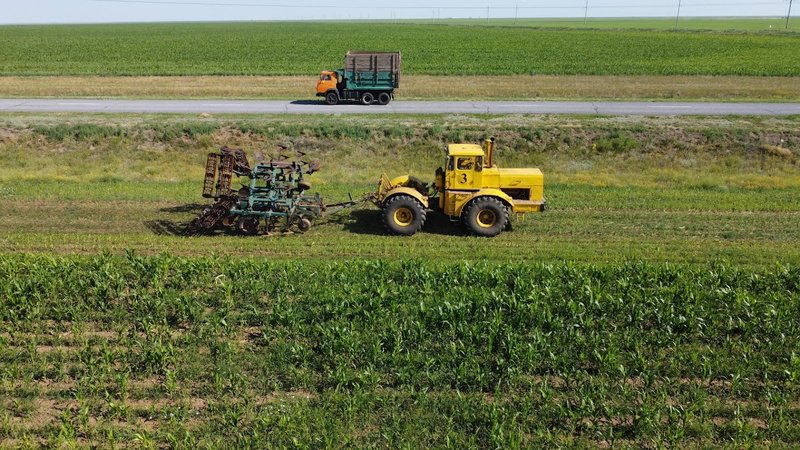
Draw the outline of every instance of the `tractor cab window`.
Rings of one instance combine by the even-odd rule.
[[[474,165],[474,161],[472,157],[461,157],[457,158],[457,168],[460,170],[472,170]]]

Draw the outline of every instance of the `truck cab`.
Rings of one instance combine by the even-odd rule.
[[[316,86],[316,96],[325,97],[329,92],[337,90],[337,86],[339,77],[335,71],[323,71],[320,75],[319,79]]]

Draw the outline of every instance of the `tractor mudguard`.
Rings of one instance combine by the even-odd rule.
[[[383,194],[382,203],[385,204],[388,199],[396,195],[400,194],[407,195],[416,199],[422,204],[424,208],[428,209],[428,197],[423,195],[416,188],[409,187],[399,186],[401,187],[396,187],[389,190]]]
[[[476,198],[481,197],[492,197],[497,198],[508,207],[512,207],[513,203],[513,199],[500,189],[482,189],[478,191],[475,191],[469,199],[458,204],[455,213],[456,216],[460,216],[464,207]]]

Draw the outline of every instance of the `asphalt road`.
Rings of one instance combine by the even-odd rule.
[[[787,115],[800,114],[800,103],[705,103],[653,102],[581,102],[479,101],[395,101],[386,106],[353,104],[330,106],[317,101],[205,100],[142,100],[88,99],[0,99],[0,111],[23,112],[89,112],[112,113],[208,113],[212,114],[229,113],[310,114],[425,114],[446,113],[469,114],[563,114],[664,116],[681,115]]]

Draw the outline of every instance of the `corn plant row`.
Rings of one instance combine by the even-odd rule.
[[[656,445],[662,443],[708,445],[800,445],[800,322],[800,269],[781,266],[748,270],[715,262],[703,267],[630,262],[604,266],[518,263],[432,263],[414,260],[388,261],[294,262],[214,257],[140,256],[128,251],[125,255],[101,254],[89,257],[0,255],[0,438],[16,446],[136,443],[142,446],[339,446],[390,446],[521,447],[535,445]]]

